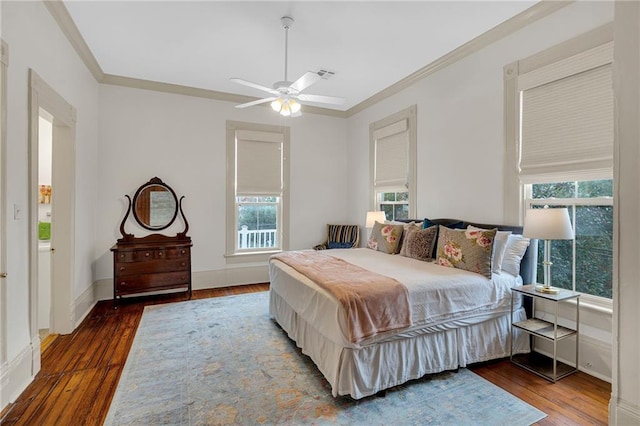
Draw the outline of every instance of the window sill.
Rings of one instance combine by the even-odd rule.
[[[272,250],[270,251],[246,252],[240,253],[226,254],[224,255],[227,264],[242,264],[260,262],[267,262],[271,255],[283,252],[280,250]]]
[[[581,294],[580,299],[580,309],[588,310],[605,314],[613,315],[613,305],[612,300],[593,296],[586,294]],[[571,300],[566,302],[574,304],[577,302],[575,300]]]

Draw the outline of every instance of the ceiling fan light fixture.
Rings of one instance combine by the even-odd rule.
[[[300,116],[301,104],[294,99],[285,97],[280,97],[270,103],[273,110],[277,112],[281,115],[287,117],[292,116],[296,117]]]
[[[283,102],[282,98],[275,99],[277,100],[272,101],[270,105],[275,112],[280,112],[282,108]]]
[[[295,113],[293,114],[300,112],[301,108],[301,104],[299,103],[294,99],[290,99],[288,103],[292,113]]]
[[[244,108],[269,102],[272,109],[281,115],[287,117],[298,117],[302,115],[301,110],[301,102],[311,102],[331,104],[341,104],[346,100],[337,97],[314,95],[302,92],[316,82],[322,79],[326,79],[335,74],[334,72],[325,70],[317,72],[308,71],[299,78],[293,82],[288,81],[288,75],[287,71],[288,61],[288,32],[294,22],[293,18],[285,16],[281,18],[282,27],[285,31],[284,68],[284,80],[276,82],[272,88],[237,78],[232,78],[231,81],[269,93],[271,96],[265,98],[253,100],[236,106],[236,108]]]

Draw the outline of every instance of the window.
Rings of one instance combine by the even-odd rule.
[[[387,220],[409,219],[409,194],[407,190],[402,192],[377,192],[377,201],[376,210],[384,211]]]
[[[287,249],[288,187],[288,163],[289,129],[277,126],[258,125],[249,123],[227,122],[227,156],[228,160],[227,179],[227,256],[275,251]]]
[[[370,159],[373,209],[385,212],[387,220],[404,219],[415,216],[416,181],[415,176],[416,142],[417,138],[416,131],[416,107],[412,106],[391,116],[370,125]]]
[[[575,236],[574,240],[566,240],[551,241],[551,261],[554,265],[551,269],[551,282],[555,286],[605,298],[612,298],[613,246],[613,181],[609,180],[563,182],[526,185],[527,201],[527,208],[541,208],[545,205],[568,208]],[[542,260],[544,256],[544,244],[538,244],[538,277],[543,277]]]
[[[613,108],[612,71],[613,49],[612,34],[604,27],[568,42],[505,67],[507,157],[508,161],[505,173],[505,220],[522,220],[526,208],[541,208],[545,205],[568,208],[575,235],[575,240],[551,241],[552,285],[584,293],[595,304],[601,299],[606,306],[612,296],[613,240]],[[538,276],[542,278],[543,245],[539,244]]]

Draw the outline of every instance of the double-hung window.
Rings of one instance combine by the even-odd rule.
[[[287,248],[286,231],[287,227],[288,169],[289,129],[277,126],[260,125],[248,123],[227,122],[227,157],[228,161],[227,174],[228,181],[227,190],[227,255],[279,251]]]
[[[517,75],[518,131],[518,174],[525,208],[568,207],[575,235],[575,240],[552,241],[552,282],[554,286],[570,289],[593,296],[612,298],[613,240],[613,102],[612,76],[613,42],[606,42],[554,62]],[[538,277],[542,276],[543,245],[539,244]]]
[[[575,239],[552,241],[551,260],[553,264],[551,281],[554,286],[569,289],[591,295],[610,299],[612,295],[613,249],[613,183],[611,179],[604,180],[543,183],[526,185],[526,208],[567,207],[574,231]],[[539,244],[538,260],[544,259],[543,245]],[[538,264],[538,278],[543,276],[542,262]]]
[[[370,152],[371,176],[373,200],[373,210],[384,211],[387,220],[407,219],[415,216],[415,168],[416,146],[416,107],[413,106],[391,116],[371,124],[370,129]]]

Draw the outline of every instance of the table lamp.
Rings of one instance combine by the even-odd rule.
[[[544,240],[544,259],[543,263],[544,277],[543,286],[537,286],[536,290],[541,292],[554,294],[559,292],[559,289],[551,286],[551,277],[550,268],[552,264],[550,260],[551,246],[551,240],[569,240],[574,238],[574,235],[567,208],[550,208],[546,205],[544,208],[532,209],[528,209],[525,217],[523,233],[524,237],[539,239]]]
[[[369,211],[371,212],[367,212],[366,219],[366,223],[365,228],[370,229],[374,227],[376,221],[382,223],[384,223],[386,219],[386,216],[384,211]]]

